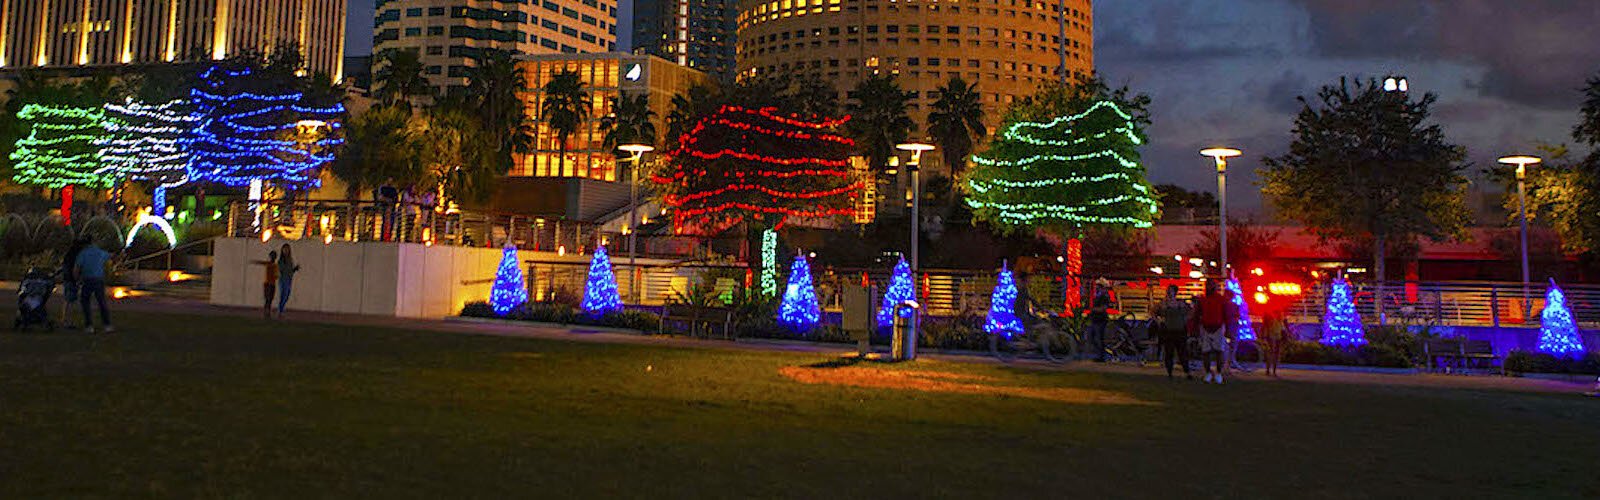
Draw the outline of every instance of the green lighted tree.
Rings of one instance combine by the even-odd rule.
[[[1114,91],[1096,79],[1069,85],[1050,85],[1012,109],[986,151],[973,157],[974,167],[966,174],[967,203],[977,218],[1008,232],[1025,229],[1044,229],[1071,237],[1090,227],[1143,228],[1151,226],[1160,209],[1145,176],[1138,149],[1144,141],[1144,128],[1147,124],[1147,96],[1129,97],[1126,89]]]

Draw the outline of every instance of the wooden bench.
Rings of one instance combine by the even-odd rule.
[[[1500,357],[1494,354],[1492,343],[1488,341],[1456,339],[1431,339],[1424,342],[1424,354],[1427,360],[1429,371],[1436,370],[1435,362],[1441,360],[1446,364],[1442,367],[1447,374],[1458,369],[1464,372],[1469,369],[1478,368],[1488,369]]]
[[[667,303],[663,307],[658,333],[669,333],[669,324],[673,326],[672,330],[685,332],[691,336],[712,336],[714,330],[719,337],[727,339],[732,337],[732,310],[727,308],[698,306],[682,303]]]

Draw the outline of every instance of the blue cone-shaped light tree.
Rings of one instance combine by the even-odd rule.
[[[779,324],[797,333],[808,333],[819,323],[821,311],[805,255],[800,255],[794,260],[781,303],[778,318]]]
[[[623,308],[619,293],[617,284],[605,246],[601,245],[596,249],[587,275],[584,299],[581,306],[585,314],[592,318],[596,318],[614,312],[621,312]]]
[[[490,296],[490,304],[497,315],[504,316],[527,303],[529,298],[523,272],[519,266],[517,250],[515,246],[508,243],[504,248]]]
[[[877,317],[877,323],[880,330],[892,326],[895,305],[908,300],[915,300],[915,286],[907,261],[902,257],[893,271],[888,289],[885,293]],[[903,309],[900,314],[904,318],[910,318],[914,312],[910,309]]]
[[[1347,347],[1367,344],[1360,316],[1357,314],[1349,285],[1345,279],[1341,277],[1334,280],[1326,300],[1326,309],[1322,327],[1323,333],[1322,342],[1332,346]]]
[[[1225,283],[1225,289],[1231,293],[1233,303],[1236,309],[1237,317],[1235,328],[1236,337],[1240,342],[1255,340],[1255,334],[1251,323],[1248,302],[1245,298],[1241,285],[1236,278],[1230,277]]]
[[[1018,289],[1011,271],[1003,265],[997,279],[997,283],[992,293],[991,300],[991,305],[987,315],[984,330],[991,335],[1003,335],[1009,338],[1014,335],[1023,332],[1024,328],[1022,323],[1015,313],[1015,304],[1018,294]]]
[[[1584,351],[1582,340],[1571,312],[1566,303],[1564,293],[1552,279],[1546,295],[1547,301],[1546,306],[1541,314],[1541,329],[1537,348],[1539,352],[1547,353],[1560,357],[1579,357]]]

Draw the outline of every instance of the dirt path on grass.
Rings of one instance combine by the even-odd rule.
[[[816,367],[788,366],[780,369],[781,375],[801,383],[918,391],[1018,397],[1075,404],[1114,405],[1155,405],[1124,393],[1089,389],[1050,387],[1024,387],[995,385],[992,377],[944,372],[889,370],[866,367]]]

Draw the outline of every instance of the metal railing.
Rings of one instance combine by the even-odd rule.
[[[1505,282],[1420,282],[1409,292],[1404,282],[1384,284],[1385,318],[1377,317],[1372,284],[1353,284],[1356,309],[1366,322],[1408,325],[1537,327],[1545,303],[1543,286],[1529,285],[1529,296],[1524,300],[1522,284]],[[738,264],[683,264],[628,267],[624,254],[612,252],[612,264],[625,303],[655,306],[676,299],[696,285],[723,290],[742,285],[746,267]],[[934,316],[987,313],[997,277],[990,271],[928,269],[916,276],[916,294],[924,305],[924,313]],[[1189,298],[1204,292],[1201,281],[1147,276],[1112,277],[1117,312],[1141,319],[1148,318],[1163,298],[1166,284],[1180,285],[1180,297]],[[876,304],[890,281],[889,269],[813,267],[819,301],[825,311],[840,312],[842,291],[847,285],[861,283],[863,278],[877,290]],[[547,301],[563,291],[576,296],[582,295],[588,265],[568,262],[532,262],[527,271],[533,298]],[[1600,286],[1574,285],[1564,287],[1567,303],[1576,321],[1583,327],[1600,327]],[[1326,285],[1313,286],[1286,308],[1289,322],[1319,324],[1325,311]],[[1058,275],[1035,274],[1028,285],[1035,300],[1057,311],[1064,310],[1066,295]],[[1090,278],[1083,278],[1082,303],[1087,303]],[[635,294],[632,282],[636,273],[640,278],[640,290]]]
[[[117,265],[117,270],[143,270],[147,263],[164,261],[164,267],[159,268],[166,270],[178,269],[174,264],[174,256],[185,256],[195,254],[191,250],[202,246],[206,249],[202,255],[214,255],[214,246],[217,236],[178,245],[174,247],[141,256],[121,260]]]
[[[434,206],[403,202],[383,202],[347,200],[276,200],[255,204],[245,201],[234,201],[225,208],[226,234],[235,237],[261,237],[267,229],[273,237],[335,241],[378,241],[485,247],[500,247],[508,242],[524,250],[588,253],[603,242],[616,250],[627,243],[627,236],[619,232],[604,231],[595,223],[496,212],[463,210],[439,211]],[[705,258],[707,240],[716,240],[725,247],[736,238],[710,238],[656,234],[638,236],[637,245],[641,256]]]

